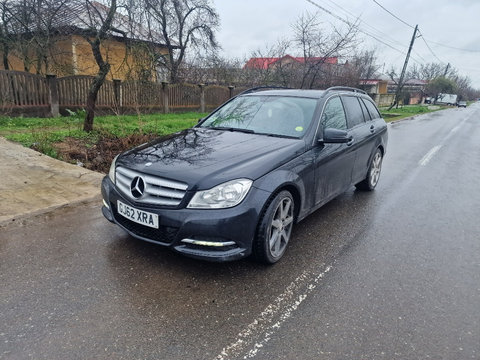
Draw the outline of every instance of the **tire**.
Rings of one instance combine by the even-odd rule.
[[[284,190],[277,194],[268,204],[259,223],[256,236],[254,240],[252,249],[254,258],[260,262],[268,264],[273,264],[280,260],[286,249],[291,236],[292,229],[294,221],[294,201],[290,192]]]
[[[366,178],[362,181],[356,184],[355,187],[360,190],[366,191],[370,191],[374,190],[378,183],[381,171],[383,156],[381,149],[377,149],[372,158],[367,174]]]

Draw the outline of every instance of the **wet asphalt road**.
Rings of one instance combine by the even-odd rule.
[[[391,125],[388,151],[379,185],[373,193],[356,192],[353,188],[319,210],[294,228],[294,237],[284,259],[273,267],[260,266],[249,260],[224,264],[213,264],[188,259],[161,247],[134,240],[104,219],[100,212],[100,202],[64,209],[0,229],[0,359],[294,359],[480,359],[480,133],[480,103],[465,109],[453,109],[426,115]]]

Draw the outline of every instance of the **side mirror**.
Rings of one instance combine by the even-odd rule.
[[[351,139],[352,138],[348,136],[348,132],[344,130],[337,129],[331,128],[325,128],[323,134],[323,139],[319,142],[326,143],[348,143]]]

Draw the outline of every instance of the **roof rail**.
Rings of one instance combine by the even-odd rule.
[[[325,96],[328,92],[333,91],[348,91],[356,93],[361,93],[367,95],[369,95],[363,90],[351,87],[341,86],[333,86],[335,87],[330,87],[325,90]]]
[[[258,86],[256,87],[250,88],[243,91],[237,95],[235,96],[238,96],[254,92],[264,89],[292,89],[288,87],[276,86]]]

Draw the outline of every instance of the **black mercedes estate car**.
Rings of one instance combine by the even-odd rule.
[[[191,129],[142,145],[117,156],[112,163],[110,171],[102,182],[103,214],[108,220],[117,224],[134,237],[169,247],[187,256],[214,261],[225,261],[239,259],[252,255],[261,262],[276,263],[283,255],[290,239],[293,225],[329,201],[354,185],[361,190],[373,190],[378,182],[387,143],[387,127],[372,99],[360,89],[335,87],[324,90],[294,90],[280,89],[246,92],[232,99],[218,108]]]

